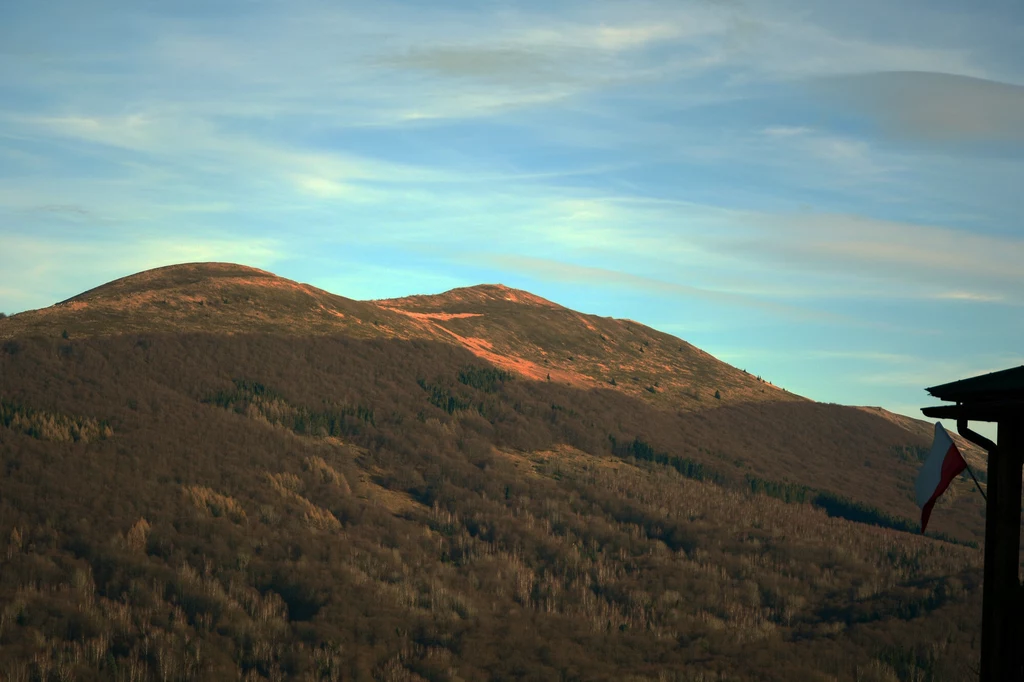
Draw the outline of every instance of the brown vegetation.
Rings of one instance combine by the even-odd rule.
[[[89,336],[52,311],[52,334],[10,337],[0,349],[0,400],[11,409],[69,424],[108,426],[98,437],[48,438],[12,418],[0,424],[0,676],[14,680],[204,680],[241,679],[369,680],[962,680],[976,657],[979,610],[981,506],[960,482],[931,523],[946,539],[916,535],[911,481],[927,437],[868,411],[801,400],[730,402],[703,409],[658,409],[649,399],[617,390],[527,379],[495,367],[448,341],[275,333],[169,332],[158,315],[153,330]],[[468,318],[456,309],[444,324],[500,319],[494,311]],[[571,313],[514,293],[505,303]],[[455,331],[466,338],[485,338],[483,329]],[[220,285],[188,284],[197,293]],[[145,289],[117,293],[144,298]],[[573,363],[586,354],[572,346]]]
[[[581,314],[525,292],[498,285],[485,285],[453,290],[444,294],[377,301],[383,307],[428,323],[440,340],[452,339],[486,361],[536,380],[550,380],[586,388],[611,387],[660,407],[674,409],[705,409],[714,406],[716,394],[726,403],[803,400],[719,360],[679,339],[630,321]]]
[[[48,308],[15,315],[0,328],[0,339],[38,334],[49,336],[67,333],[69,338],[120,333],[179,332],[338,334],[359,338],[422,339],[455,344],[491,363],[530,378],[587,387],[611,387],[665,409],[700,409],[743,402],[804,400],[759,378],[722,362],[682,340],[633,322],[580,314],[524,291],[489,285],[454,290],[444,294],[369,302],[355,301],[252,268],[226,263],[200,263],[159,268],[120,279]]]

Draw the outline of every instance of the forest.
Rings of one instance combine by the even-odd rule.
[[[0,349],[0,674],[6,680],[719,680],[954,681],[972,676],[979,646],[982,509],[965,483],[940,506],[928,537],[917,533],[911,478],[927,441],[861,410],[806,401],[739,403],[686,411],[666,410],[615,390],[524,378],[450,344],[424,340],[363,339],[327,334],[158,332],[96,336],[62,335],[9,337]]]

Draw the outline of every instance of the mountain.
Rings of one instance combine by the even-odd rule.
[[[691,408],[715,399],[716,390],[724,401],[797,400],[801,399],[728,365],[681,340],[633,322],[580,314],[525,292],[498,285],[486,285],[454,290],[440,295],[365,302],[348,299],[250,267],[224,263],[195,263],[155,269],[110,282],[48,308],[11,316],[0,329],[0,338],[36,334],[107,335],[142,331],[267,332],[310,334],[343,334],[360,338],[429,339],[458,344],[489,362],[532,379],[550,379],[583,387],[608,386],[613,379],[618,390],[663,406]]]
[[[488,679],[789,680],[964,679],[976,657],[983,507],[966,482],[956,482],[935,512],[928,538],[918,534],[911,482],[931,439],[928,424],[878,410],[816,403],[770,385],[674,337],[633,322],[581,314],[525,292],[492,284],[394,300],[355,301],[258,270],[230,264],[189,264],[148,271],[98,287],[57,305],[0,319],[0,564],[0,674],[13,679],[253,679],[480,680]]]
[[[376,302],[382,307],[428,324],[438,339],[454,341],[489,362],[532,379],[558,381],[581,387],[607,387],[613,384],[617,390],[662,407],[690,410],[715,400],[716,391],[727,403],[796,400],[802,399],[726,364],[684,341],[634,322],[581,314],[527,293],[496,284],[453,290],[437,296],[417,296]]]
[[[387,311],[372,303],[351,300],[250,267],[224,263],[195,263],[158,268],[113,281],[45,309],[26,312],[7,318],[0,332],[0,337],[68,332],[76,335],[103,336],[145,331],[236,333],[269,332],[308,334],[342,333],[360,338],[389,335],[407,339],[419,327],[403,316]]]
[[[878,409],[819,405],[733,367],[682,340],[632,321],[581,314],[529,293],[496,284],[456,289],[443,294],[374,301],[355,301],[254,268],[226,263],[194,263],[154,269],[110,282],[48,308],[12,316],[0,326],[0,337],[67,334],[76,338],[145,332],[236,334],[341,335],[350,338],[401,341],[433,341],[461,348],[487,363],[525,379],[549,381],[584,390],[612,390],[663,410],[692,413],[684,417],[690,440],[716,443],[716,447],[689,444],[682,438],[674,447],[715,459],[728,459],[728,470],[741,458],[743,470],[761,477],[782,476],[802,485],[826,488],[854,498],[872,499],[885,512],[912,517],[916,512],[905,495],[898,499],[892,492],[908,486],[920,449],[907,467],[890,467],[894,447],[924,448],[931,436],[932,425]],[[984,474],[985,460],[980,449],[954,435],[971,464]],[[848,443],[829,443],[840,432],[847,433]],[[984,534],[976,520],[969,527],[974,536]],[[728,408],[723,415],[710,416],[710,408]],[[886,446],[875,462],[869,454]],[[865,462],[876,468],[864,477]]]

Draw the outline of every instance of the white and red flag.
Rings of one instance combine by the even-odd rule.
[[[922,508],[921,532],[924,533],[933,507],[939,496],[944,493],[952,481],[967,468],[967,463],[942,425],[938,421],[935,425],[935,434],[932,448],[918,475],[915,486],[917,505]]]

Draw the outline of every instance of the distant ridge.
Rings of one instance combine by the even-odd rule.
[[[155,332],[195,332],[228,333],[265,332],[309,334],[342,333],[362,338],[384,334],[405,338],[414,334],[415,325],[405,317],[386,311],[371,303],[356,301],[258,269],[230,263],[187,263],[148,270],[106,283],[47,308],[13,315],[0,330],[0,337],[30,334],[68,333],[78,335],[101,335]]]
[[[565,309],[564,307],[526,291],[509,287],[502,284],[483,284],[473,286],[456,288],[440,294],[432,295],[415,295],[394,299],[382,299],[375,301],[381,305],[397,307],[406,310],[431,310],[441,307],[458,308],[461,313],[466,311],[461,309],[500,301],[559,309]]]
[[[458,345],[489,362],[527,378],[623,392],[666,409],[705,409],[738,402],[805,400],[725,363],[680,339],[635,322],[579,313],[526,291],[495,283],[458,288],[439,294],[370,301],[353,300],[255,268],[237,264],[214,262],[180,264],[151,269],[103,284],[50,307],[13,316],[0,325],[0,338],[28,335],[88,336],[133,333],[234,333],[338,334],[360,338],[423,339]]]

